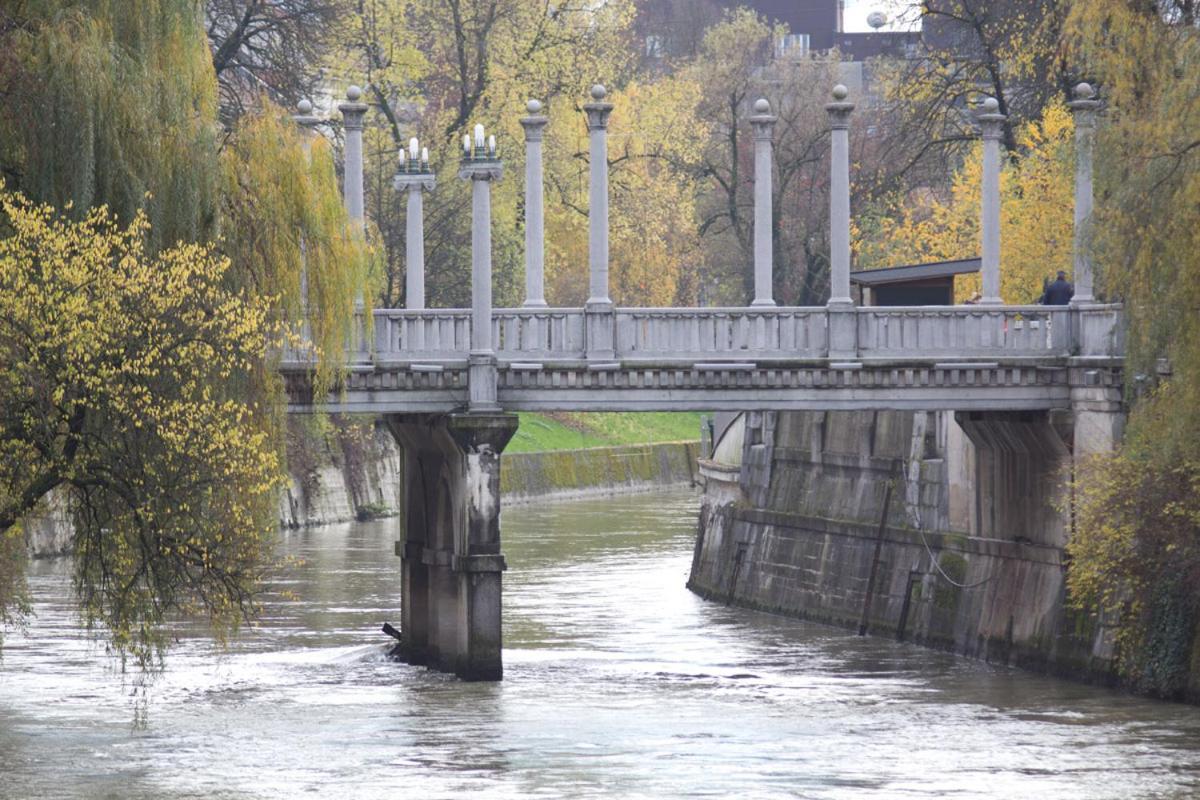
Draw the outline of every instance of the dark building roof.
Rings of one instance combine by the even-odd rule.
[[[852,271],[850,275],[851,281],[862,285],[873,286],[943,277],[978,272],[981,268],[981,258],[939,262],[878,269]]]
[[[861,61],[884,56],[899,58],[909,58],[914,56],[922,41],[922,34],[918,31],[897,31],[895,32],[841,32],[835,34],[834,41],[844,60]]]
[[[810,47],[814,50],[825,50],[833,47],[836,34],[842,27],[840,16],[841,2],[837,0],[748,0],[744,2],[725,2],[726,6],[746,5],[766,17],[785,24],[793,34],[808,34]]]

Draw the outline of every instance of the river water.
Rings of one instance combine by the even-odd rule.
[[[302,560],[282,573],[260,623],[222,651],[200,636],[186,638],[169,654],[165,672],[147,686],[120,675],[102,648],[81,635],[71,611],[66,562],[37,561],[30,576],[38,613],[25,634],[9,634],[0,668],[0,798],[396,798],[508,797],[1099,798],[1188,798],[1200,795],[1200,711],[980,664],[940,653],[701,601],[684,589],[694,536],[696,497],[687,491],[506,509],[502,522],[510,570],[505,577],[505,680],[498,684],[466,684],[427,670],[387,662],[379,622],[397,619],[399,561],[394,557],[395,520],[283,533],[282,554]]]

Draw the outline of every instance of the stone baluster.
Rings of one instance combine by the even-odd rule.
[[[981,113],[977,116],[983,142],[981,217],[982,292],[981,305],[997,305],[1003,303],[1000,294],[1000,143],[1005,116],[999,113],[999,104],[995,98],[989,97],[981,103]]]
[[[526,294],[525,307],[546,307],[544,296],[544,218],[542,144],[544,129],[549,119],[541,114],[542,106],[539,101],[530,99],[526,107],[529,115],[520,119],[525,133],[526,155],[525,188],[525,268]]]
[[[475,125],[473,143],[469,137],[464,137],[464,155],[459,172],[460,178],[472,181],[472,304],[471,349],[469,355],[469,411],[474,412],[493,412],[499,410],[497,399],[497,369],[492,337],[492,276],[490,183],[502,177],[502,165],[497,154],[494,135],[485,142],[483,125]]]
[[[428,150],[420,147],[419,139],[411,138],[407,153],[401,148],[399,170],[394,179],[394,188],[407,190],[406,243],[406,308],[414,310],[425,309],[423,213],[423,192],[435,189],[436,180],[429,167]]]
[[[1073,255],[1073,276],[1075,290],[1070,304],[1077,306],[1094,303],[1094,279],[1089,251],[1090,243],[1090,225],[1093,208],[1093,145],[1097,112],[1101,104],[1095,97],[1095,90],[1088,83],[1080,83],[1074,88],[1075,99],[1069,103],[1075,122],[1076,162]]]
[[[750,119],[754,132],[755,182],[754,195],[755,210],[754,225],[754,260],[755,296],[752,306],[774,306],[773,293],[773,192],[772,182],[773,131],[778,118],[770,113],[770,104],[764,97],[754,103],[755,114]]]
[[[847,100],[849,93],[844,85],[838,84],[832,90],[833,102],[826,105],[831,127],[831,148],[830,241],[831,245],[830,266],[830,296],[827,306],[829,318],[829,358],[850,359],[857,357],[857,319],[850,291],[850,191],[849,168],[849,123],[854,104]]]
[[[610,360],[615,357],[615,338],[613,305],[609,295],[609,210],[607,132],[608,122],[613,105],[605,100],[606,88],[598,84],[591,88],[592,102],[584,104],[589,134],[590,185],[589,190],[589,251],[590,295],[585,306],[586,320],[587,357],[592,360]]]

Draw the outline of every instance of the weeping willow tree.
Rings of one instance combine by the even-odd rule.
[[[275,298],[278,320],[289,324],[305,320],[318,356],[317,392],[326,391],[336,379],[340,364],[337,357],[349,339],[355,298],[361,296],[367,302],[374,293],[364,290],[371,278],[374,259],[361,228],[348,224],[337,186],[332,147],[320,136],[304,137],[279,108],[263,102],[255,113],[244,118],[221,155],[222,243],[234,263],[242,265],[237,278],[254,294]]]
[[[1103,607],[1118,620],[1122,669],[1130,682],[1164,696],[1200,698],[1200,255],[1200,7],[1196,0],[1093,0],[1073,4],[1068,31],[1076,50],[1099,81],[1108,106],[1098,139],[1098,200],[1093,247],[1106,293],[1124,300],[1129,320],[1127,383],[1135,395],[1125,439],[1116,453],[1098,459],[1078,478],[1078,531],[1069,548],[1074,562],[1068,578],[1077,603],[1088,608]]]
[[[332,386],[369,263],[361,233],[350,225],[339,200],[330,149],[322,140],[307,146],[279,110],[267,106],[219,142],[216,81],[197,0],[11,0],[0,9],[0,198],[0,487],[0,623],[21,615],[21,521],[50,490],[63,491],[74,515],[75,587],[85,620],[106,630],[117,651],[149,666],[168,640],[178,614],[205,613],[219,634],[253,611],[258,582],[270,556],[269,535],[277,523],[271,495],[282,477],[282,392],[266,344],[300,328],[307,310],[320,363],[318,385]]]
[[[139,209],[146,209],[153,245],[202,240],[212,235],[216,221],[217,92],[208,49],[198,25],[199,4],[193,0],[111,0],[85,3],[71,0],[17,0],[9,5],[2,47],[6,52],[5,114],[0,115],[0,159],[10,187],[80,218],[93,206],[106,205],[118,217],[130,222]]]

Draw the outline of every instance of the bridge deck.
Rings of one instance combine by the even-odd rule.
[[[492,314],[496,394],[500,407],[510,410],[706,410],[890,408],[936,410],[1055,408],[1069,406],[1073,387],[1119,384],[1122,348],[1119,305],[1075,307],[1031,306],[869,307],[840,312],[825,308],[617,309],[602,317],[580,309],[504,309]],[[294,354],[282,363],[293,410],[388,413],[450,411],[468,406],[471,320],[469,310],[383,310],[374,312],[373,350],[351,355],[343,392],[315,403],[307,386],[312,364]],[[611,351],[588,347],[598,324],[612,327],[604,332]]]

